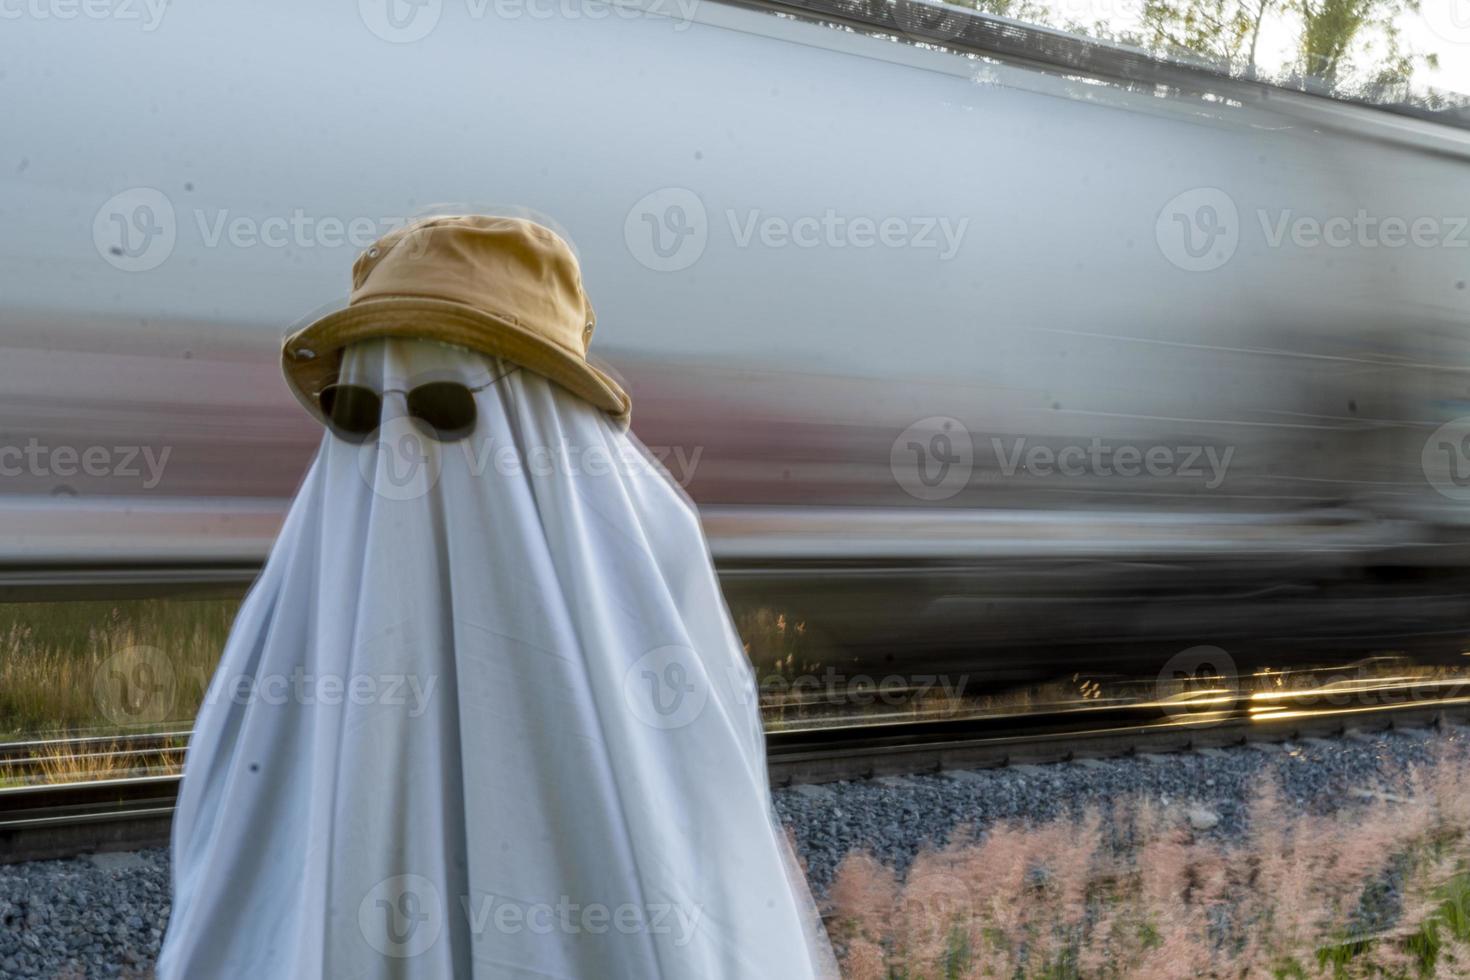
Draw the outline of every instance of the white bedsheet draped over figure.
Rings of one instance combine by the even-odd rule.
[[[537,375],[483,355],[419,340],[364,341],[348,350],[342,376],[384,391],[382,433],[359,446],[327,434],[262,574],[243,606],[196,724],[174,826],[174,907],[157,973],[162,980],[214,978],[573,978],[798,980],[837,973],[805,884],[772,812],[751,670],[729,620],[694,509],[605,415]],[[458,379],[473,389],[499,378],[475,394],[479,419],[469,440],[441,443],[421,438],[405,417],[405,390],[425,380]]]

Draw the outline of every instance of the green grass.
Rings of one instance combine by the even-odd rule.
[[[117,600],[20,602],[0,603],[0,741],[75,732],[121,733],[191,726],[240,604],[240,598],[167,597]],[[776,690],[785,678],[818,670],[821,665],[807,660],[805,627],[768,608],[736,605],[734,618],[765,689]],[[765,710],[780,715],[783,705]]]
[[[17,739],[80,731],[125,732],[191,725],[240,603],[236,598],[146,598],[123,600],[0,603],[0,739]]]

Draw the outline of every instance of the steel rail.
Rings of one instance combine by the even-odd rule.
[[[138,754],[180,751],[193,732],[189,729],[180,729],[172,731],[138,734],[84,735],[0,742],[0,769],[40,764],[48,760],[63,758],[109,756],[121,753]]]
[[[862,778],[1196,750],[1253,743],[1271,743],[1390,729],[1444,727],[1470,721],[1470,696],[1457,696],[1405,705],[1385,703],[1311,710],[1261,709],[1256,698],[1239,694],[1188,702],[1182,714],[1163,714],[1159,704],[1106,706],[1037,712],[770,731],[767,735],[768,774],[775,787]],[[71,856],[90,851],[160,846],[167,842],[180,776],[153,775],[81,782],[0,788],[0,863]]]
[[[0,788],[0,862],[65,857],[90,851],[130,849],[162,845],[167,841],[177,795],[179,776],[165,775]]]

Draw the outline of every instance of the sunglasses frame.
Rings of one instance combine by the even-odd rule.
[[[318,407],[329,431],[337,438],[353,444],[362,444],[381,428],[383,405],[388,395],[403,394],[409,403],[408,419],[424,430],[426,435],[438,442],[452,442],[464,439],[472,432],[478,419],[478,408],[471,398],[472,415],[465,426],[452,430],[441,430],[426,419],[414,413],[411,402],[414,392],[436,384],[451,384],[461,387],[471,396],[490,387],[519,369],[517,365],[481,384],[471,387],[450,379],[429,380],[409,388],[390,388],[379,391],[369,385],[353,382],[335,382],[322,388],[316,395]],[[378,423],[368,430],[359,431],[339,426],[325,402],[336,393],[348,389],[370,392],[377,400]]]

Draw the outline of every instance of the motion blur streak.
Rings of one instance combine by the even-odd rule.
[[[278,380],[277,345],[289,326],[343,296],[356,249],[327,230],[387,224],[426,211],[524,206],[558,221],[578,250],[600,321],[594,351],[629,384],[637,433],[702,506],[732,600],[776,603],[860,663],[919,662],[1021,674],[1160,655],[1200,642],[1277,664],[1304,650],[1336,657],[1394,648],[1458,658],[1468,614],[1464,442],[1450,422],[1470,413],[1464,213],[1470,133],[1305,96],[1115,85],[865,36],[717,3],[700,4],[688,23],[662,16],[482,18],[446,3],[432,32],[406,43],[380,36],[350,3],[310,14],[280,1],[171,7],[157,29],[24,18],[7,24],[3,261],[0,265],[0,417],[5,418],[0,544],[10,583],[54,585],[97,565],[187,579],[195,567],[226,578],[258,561],[320,435]]]

